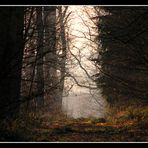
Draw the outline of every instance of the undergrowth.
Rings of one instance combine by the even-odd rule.
[[[59,141],[68,142],[78,142],[84,141],[88,142],[111,141],[116,142],[124,141],[124,142],[128,141],[132,142],[133,141],[148,141],[148,126],[147,128],[148,122],[148,108],[146,104],[130,104],[122,106],[119,107],[115,106],[110,109],[110,114],[105,119],[103,118],[93,119],[95,118],[83,118],[77,119],[69,118],[61,112],[55,110],[51,112],[52,111],[37,114],[31,113],[24,115],[19,118],[15,120],[10,122],[6,121],[0,122],[0,141],[29,141],[33,141],[37,142],[38,141],[55,142]]]

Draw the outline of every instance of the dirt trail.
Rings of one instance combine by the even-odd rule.
[[[69,118],[65,116],[61,113],[57,113],[57,111],[53,112],[46,112],[44,115],[43,113],[37,117],[36,116],[26,120],[18,120],[11,124],[12,127],[7,128],[6,130],[2,128],[0,132],[0,141],[14,141],[37,142],[148,142],[148,106],[142,106],[141,107],[129,109],[122,111],[118,111],[115,115],[110,118],[106,119],[102,118],[78,118],[80,119]]]
[[[148,133],[147,122],[143,123],[145,122],[140,123],[132,121],[126,121],[125,123],[121,124],[115,124],[108,122],[106,122],[103,118],[101,119],[62,119],[54,120],[50,123],[47,117],[42,119],[40,126],[34,129],[33,131],[33,135],[34,135],[31,140],[36,141],[57,142],[117,142],[124,141],[122,142],[147,141],[148,139]]]

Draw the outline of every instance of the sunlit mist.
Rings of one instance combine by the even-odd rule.
[[[65,83],[65,91],[69,88],[71,88],[67,95],[63,97],[63,109],[66,114],[74,118],[89,117],[103,117],[105,114],[105,108],[106,104],[101,95],[101,90],[99,91],[94,88],[96,88],[96,84],[92,81],[91,76],[93,76],[97,71],[97,69],[93,62],[90,61],[90,58],[97,56],[97,46],[95,42],[94,43],[94,39],[96,35],[95,21],[91,20],[90,17],[94,17],[95,15],[94,10],[92,6],[69,6],[69,12],[73,11],[72,12],[70,16],[70,21],[68,22],[68,26],[70,26],[69,31],[69,35],[70,41],[69,45],[70,49],[69,48],[70,52],[69,54],[70,58],[67,62],[68,64],[67,68],[70,74],[75,77],[75,78],[79,84],[85,87],[81,87],[77,85],[75,81],[71,78],[66,78]],[[87,87],[87,86],[91,88],[87,88]],[[73,54],[74,56],[70,55]]]

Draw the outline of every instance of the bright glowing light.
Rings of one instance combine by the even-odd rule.
[[[77,56],[77,57],[81,62],[81,64],[86,70],[89,74],[90,76],[96,73],[96,68],[92,62],[88,60],[91,55],[91,54],[95,54],[97,46],[96,45],[94,41],[93,43],[93,37],[91,36],[96,34],[94,28],[93,30],[94,24],[95,23],[91,21],[89,17],[91,17],[95,16],[95,14],[92,6],[69,6],[69,11],[71,11],[73,12],[71,16],[71,21],[68,22],[68,26],[70,26],[69,30],[70,34],[70,39],[72,35],[73,39],[70,42],[70,49],[73,54]],[[82,82],[88,85],[92,84],[92,81],[89,80],[88,77],[85,72],[80,66],[78,63],[76,67],[75,65],[75,68],[69,70],[77,79],[80,83]],[[74,92],[78,91],[76,90],[81,88],[75,85],[75,86],[73,89]],[[85,12],[88,12],[90,16],[87,16],[89,15]],[[94,83],[93,85],[95,85]],[[69,82],[68,83],[69,85]]]
[[[70,56],[68,57],[70,58],[67,63],[69,63],[67,68],[68,68],[69,73],[75,77],[77,79],[78,83],[87,86],[96,87],[96,84],[87,76],[91,76],[97,72],[97,69],[92,62],[88,60],[90,56],[92,56],[96,54],[96,50],[97,46],[93,40],[93,38],[96,34],[94,28],[97,26],[95,26],[93,21],[91,21],[89,17],[94,17],[95,15],[94,11],[92,6],[69,6],[69,12],[72,11],[72,14],[68,23],[68,26],[70,26],[69,31],[69,38],[71,39],[70,44],[70,50],[75,56],[76,57]],[[75,118],[84,117],[100,117],[104,116],[104,108],[101,108],[106,104],[103,101],[99,91],[93,91],[93,97],[90,91],[90,90],[86,88],[80,87],[75,84],[72,89],[71,88],[70,95],[67,97],[63,97],[63,110],[69,115]],[[65,88],[74,83],[76,83],[71,79],[73,78],[67,78],[65,82]],[[100,104],[97,103],[96,100],[99,101]],[[85,71],[81,68],[83,67],[86,71]],[[79,59],[80,63],[76,60]],[[73,64],[73,66],[70,65]],[[80,65],[81,62],[81,67]],[[87,70],[87,74],[86,73]]]

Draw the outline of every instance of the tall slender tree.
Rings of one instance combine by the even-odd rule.
[[[61,80],[59,88],[59,104],[61,107],[62,103],[62,99],[64,88],[64,82],[66,71],[66,65],[67,49],[66,37],[65,30],[65,24],[64,22],[66,14],[68,7],[66,7],[68,6],[64,7],[64,11],[62,6],[61,6],[58,7],[59,11],[59,19],[60,33],[61,49],[62,54],[61,52],[61,54],[62,56],[60,64]]]
[[[44,55],[43,51],[44,47],[43,42],[43,33],[44,29],[43,22],[43,13],[42,9],[44,8],[41,7],[37,7],[37,30],[38,34],[37,47],[37,62],[36,60],[37,64],[36,62],[37,66],[36,64],[37,74],[37,96],[36,100],[37,102],[37,106],[39,107],[44,105],[44,78],[43,63],[43,57],[44,57],[43,53]]]

